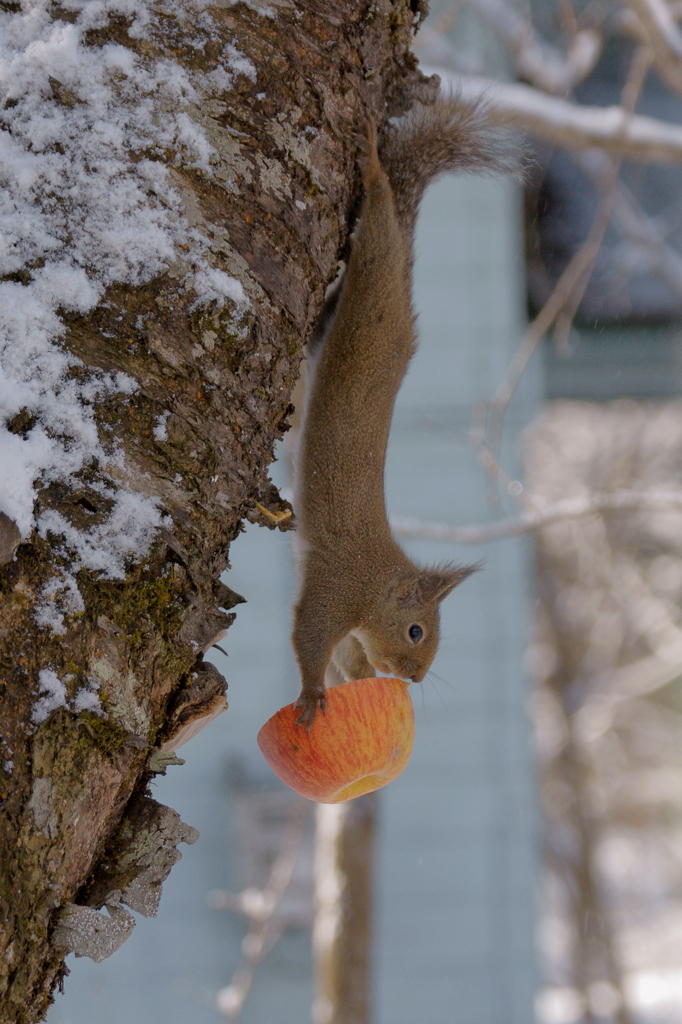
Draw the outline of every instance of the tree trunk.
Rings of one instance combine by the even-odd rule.
[[[42,21],[16,1],[0,0],[0,148],[17,146],[26,164],[48,153],[47,167],[65,167],[35,186],[29,213],[48,211],[52,233],[41,252],[25,245],[25,264],[0,263],[5,311],[39,286],[58,297],[53,350],[70,359],[43,405],[0,390],[6,428],[0,452],[33,451],[39,439],[60,457],[36,470],[32,508],[13,498],[19,475],[6,479],[0,497],[0,644],[2,699],[0,707],[0,1022],[28,1024],[41,1018],[66,970],[63,959],[68,949],[100,959],[121,944],[133,924],[122,904],[152,915],[179,841],[193,841],[197,834],[147,796],[148,783],[182,728],[224,708],[225,682],[202,655],[230,626],[239,597],[218,581],[244,517],[271,528],[289,528],[293,522],[267,475],[274,443],[285,430],[303,346],[343,252],[359,193],[354,137],[368,115],[380,123],[433,94],[407,51],[420,0],[220,0],[204,9],[190,1],[53,5]],[[148,204],[132,215],[137,234],[128,245],[120,224],[119,185],[148,177]],[[146,244],[148,211],[168,224],[174,252],[135,267],[135,246]],[[116,143],[121,120],[102,129],[100,78],[87,76],[107,64],[105,87],[138,133]],[[93,429],[89,452],[78,456],[73,425],[61,406],[74,393]],[[48,106],[48,124],[64,123],[63,135],[50,146],[39,141],[29,94]],[[52,272],[58,261],[96,290],[94,301],[70,297]],[[126,171],[105,181],[106,161],[93,158],[92,140],[107,133]],[[27,332],[8,329],[0,343],[10,365]],[[161,177],[175,192],[170,215],[158,197]],[[75,188],[63,184],[77,164],[84,171]],[[88,208],[90,175],[104,183]],[[30,381],[49,370],[44,352]],[[116,234],[111,256],[104,243],[109,228]]]
[[[377,792],[371,792],[346,803],[316,806],[315,864],[315,920],[313,930],[313,949],[315,965],[315,998],[313,1008],[313,1024],[369,1024],[371,1019],[373,892],[374,847],[377,824]]]

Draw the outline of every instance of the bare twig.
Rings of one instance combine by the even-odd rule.
[[[600,34],[594,29],[579,30],[574,35],[565,54],[542,38],[530,21],[521,14],[519,10],[501,0],[470,0],[472,7],[483,15],[494,30],[503,37],[513,52],[519,74],[547,93],[558,95],[566,95],[593,70],[601,51],[602,41]]]
[[[666,0],[624,0],[642,26],[643,35],[654,56],[657,69],[670,87],[677,93],[682,95],[682,32],[676,23],[674,17]]]
[[[575,953],[576,979],[586,1004],[589,1008],[591,984],[598,978],[604,978],[618,997],[610,1015],[617,1024],[632,1024],[633,1018],[625,997],[624,974],[617,946],[617,931],[612,910],[598,868],[597,850],[601,836],[598,820],[592,809],[589,789],[595,768],[588,754],[579,744],[574,734],[575,716],[570,713],[570,696],[562,692],[563,703],[566,707],[569,740],[563,753],[566,779],[570,779],[574,793],[572,820],[578,839],[574,856],[572,896],[575,918],[582,923],[582,941],[577,942]]]
[[[496,458],[499,450],[505,412],[510,401],[528,364],[538,345],[571,298],[575,292],[582,293],[599,251],[610,219],[613,203],[614,189],[620,169],[620,160],[612,166],[605,184],[605,191],[586,240],[563,271],[551,294],[529,327],[509,366],[506,376],[489,406],[489,447]]]
[[[243,942],[244,960],[234,973],[231,983],[219,991],[216,997],[216,1004],[226,1020],[238,1024],[245,1001],[252,985],[257,968],[271,948],[276,944],[284,927],[276,917],[277,908],[291,881],[302,840],[305,822],[310,806],[307,802],[297,800],[294,804],[279,854],[273,863],[268,881],[263,889],[251,888],[237,894],[218,892],[212,893],[209,898],[211,906],[222,909],[238,910],[250,919],[250,928]]]
[[[586,265],[557,317],[555,325],[555,341],[560,351],[567,351],[569,336],[577,310],[584,295],[614,209],[622,160],[620,158],[605,166],[601,186],[602,199],[584,246],[585,254],[583,261]],[[648,47],[641,46],[635,51],[627,79],[622,92],[622,105],[624,113],[623,127],[626,128],[627,119],[632,117],[652,61],[652,53]]]
[[[675,293],[682,296],[682,256],[666,241],[664,233],[659,223],[645,213],[629,189],[622,180],[617,183],[614,198],[612,223],[622,234],[633,251],[630,262],[635,262],[635,253],[638,263],[659,276]],[[608,162],[608,156],[596,150],[583,153],[574,153],[572,157],[578,165],[596,184],[602,181]]]
[[[675,294],[682,299],[682,255],[667,242],[665,230],[660,222],[646,213],[625,183],[619,179],[615,188],[611,224],[621,237],[621,241],[617,249],[612,252],[611,275],[617,274],[624,280],[635,271],[645,270],[655,275]],[[597,188],[602,189],[605,175],[612,163],[606,153],[593,149],[586,152],[574,152],[571,157]]]
[[[466,544],[481,543],[524,534],[559,521],[583,517],[609,510],[671,505],[682,508],[682,491],[659,491],[641,492],[626,490],[619,490],[609,494],[592,494],[585,497],[567,499],[542,507],[541,500],[538,496],[527,496],[528,501],[535,503],[537,511],[528,511],[519,517],[502,520],[485,526],[478,525],[454,528],[446,524],[424,522],[410,517],[390,517],[391,527],[396,535]]]
[[[604,193],[586,240],[563,271],[553,291],[536,317],[531,323],[522,342],[512,360],[506,377],[490,405],[491,421],[490,433],[492,450],[497,452],[504,413],[532,355],[540,342],[574,294],[582,294],[601,246],[610,219],[613,206],[614,189],[620,169],[620,160],[611,166],[604,184]]]
[[[634,115],[623,128],[623,110],[621,106],[585,106],[545,94],[539,90],[524,84],[499,82],[482,76],[458,75],[439,66],[426,69],[441,76],[444,91],[449,95],[458,91],[464,99],[484,99],[488,106],[491,121],[505,127],[527,132],[538,139],[567,148],[583,149],[597,147],[629,159],[650,163],[682,163],[682,126],[641,115]]]
[[[524,492],[522,484],[517,480],[512,480],[501,466],[499,461],[486,443],[485,430],[488,407],[486,402],[481,401],[475,404],[472,419],[472,425],[469,436],[472,445],[477,454],[486,473],[487,478],[491,486],[488,494],[489,504],[497,510],[501,510],[501,502],[497,487],[491,484],[502,485],[510,496],[516,499],[520,505],[530,511],[534,511],[536,507],[532,499]]]
[[[611,163],[604,176],[602,196],[586,240],[570,260],[542,308],[530,325],[510,364],[506,377],[489,406],[489,447],[494,456],[498,457],[506,409],[530,359],[544,335],[564,312],[564,318],[558,325],[560,342],[562,336],[567,337],[576,311],[590,277],[610,221],[622,160],[621,156]],[[625,133],[630,122],[647,73],[651,63],[651,53],[646,47],[638,47],[633,57],[627,80],[622,91],[621,132]]]

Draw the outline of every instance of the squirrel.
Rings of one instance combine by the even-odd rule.
[[[439,645],[439,603],[479,566],[443,565],[428,569],[413,564],[392,536],[385,509],[384,488],[385,455],[395,399],[415,348],[415,318],[411,302],[414,224],[420,201],[428,184],[446,170],[508,170],[507,152],[502,137],[488,126],[482,104],[466,105],[457,98],[418,108],[386,131],[379,156],[374,124],[358,139],[364,194],[347,267],[341,279],[329,290],[319,325],[306,347],[307,389],[295,465],[296,544],[298,584],[292,640],[302,679],[297,723],[311,729],[318,707],[325,713],[325,675],[338,681],[373,677],[377,671],[412,681],[423,681]]]

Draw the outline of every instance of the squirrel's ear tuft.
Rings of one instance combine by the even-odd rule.
[[[435,601],[439,603],[446,597],[463,581],[479,569],[479,565],[462,566],[454,565],[446,565],[429,571],[420,576],[419,584],[423,602]]]
[[[435,602],[439,603],[466,578],[479,569],[480,564],[468,566],[446,565],[422,571],[412,580],[399,600],[401,606],[407,608],[414,607]]]

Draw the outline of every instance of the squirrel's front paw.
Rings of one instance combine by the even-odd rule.
[[[302,691],[294,707],[302,710],[295,723],[297,727],[302,724],[306,724],[306,731],[310,733],[318,707],[326,715],[326,692],[323,687],[321,690]]]

